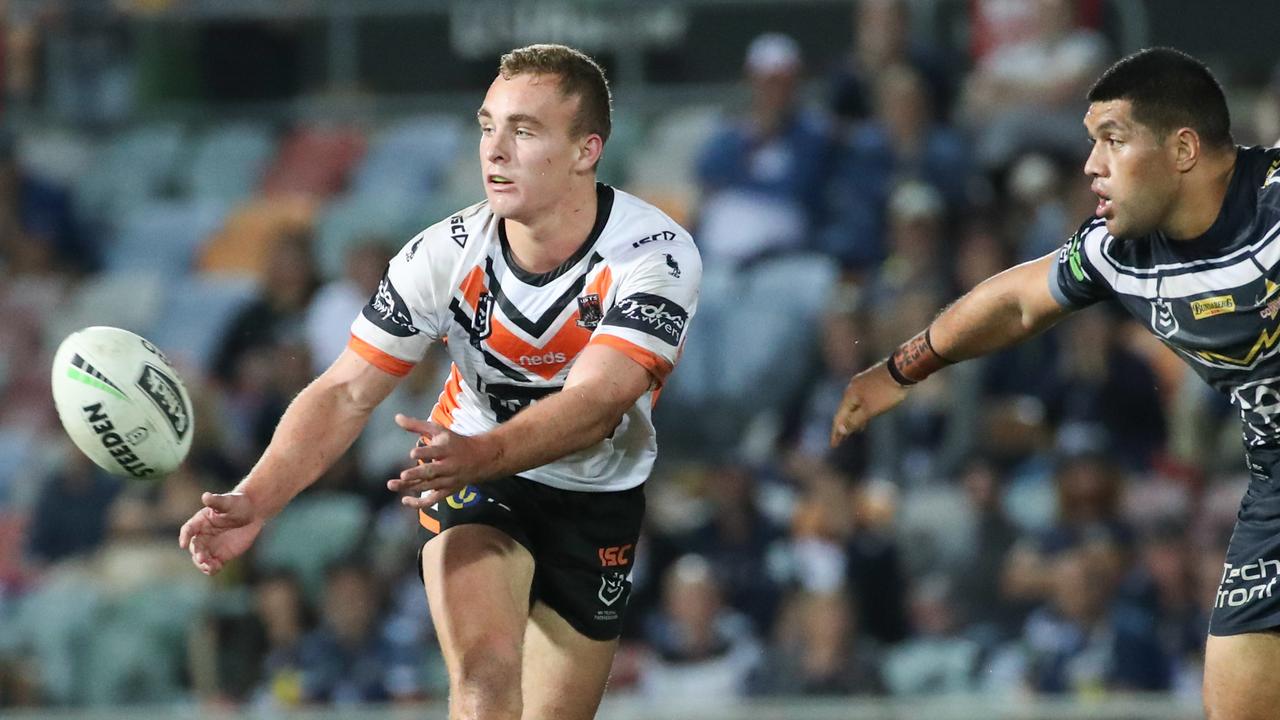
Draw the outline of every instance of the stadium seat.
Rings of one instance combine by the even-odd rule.
[[[905,642],[888,650],[882,668],[885,684],[893,695],[901,697],[917,697],[928,694],[958,694],[972,691],[974,676],[978,666],[981,649],[976,642],[959,638],[923,638]]]
[[[260,185],[275,148],[275,140],[269,127],[259,124],[242,123],[234,125],[213,127],[197,139],[191,161],[186,170],[186,184],[194,198],[221,200],[225,202],[238,201],[251,195]]]
[[[346,251],[364,239],[371,236],[386,238],[392,246],[397,248],[424,227],[445,217],[424,221],[422,216],[428,195],[388,192],[352,194],[333,202],[324,212],[319,220],[313,247],[316,262],[323,277],[333,280],[342,277]]]
[[[72,186],[80,178],[90,171],[97,146],[85,136],[61,130],[33,130],[22,135],[19,141],[18,156],[23,167],[37,176],[61,185]]]
[[[357,170],[352,186],[353,191],[360,194],[379,193],[386,191],[414,196],[427,196],[438,188],[459,152],[463,135],[461,121],[458,117],[437,115],[409,118],[398,122],[382,130],[372,138],[369,149]]]
[[[178,367],[198,369],[202,373],[208,372],[219,342],[228,324],[240,309],[257,295],[257,283],[252,277],[232,275],[197,274],[186,277],[178,288],[171,289],[159,317],[145,335],[166,352]]]
[[[168,278],[178,278],[190,271],[197,249],[222,226],[228,212],[228,206],[220,200],[189,200],[144,202],[131,208],[121,220],[116,239],[107,252],[107,268],[119,271],[152,271]]]
[[[221,228],[209,238],[199,252],[198,269],[204,272],[226,274],[239,274],[257,278],[264,277],[266,265],[276,243],[283,237],[309,234],[312,230],[320,203],[315,199],[302,194],[254,199],[232,211],[224,221]]]
[[[634,153],[627,173],[628,189],[666,212],[678,222],[687,226],[692,214],[692,204],[698,190],[694,167],[698,154],[720,125],[722,114],[718,106],[691,106],[676,110],[655,120],[644,146],[645,151]]]
[[[125,211],[144,200],[165,195],[173,189],[176,169],[184,151],[184,129],[176,123],[159,123],[137,127],[111,137],[99,151],[87,171],[78,181],[75,189],[77,204],[84,216],[92,220],[114,222]]]
[[[13,426],[15,427],[0,427],[0,507],[29,506],[34,503],[34,496],[38,491],[38,484],[34,483],[29,485],[20,481],[24,479],[24,472],[36,446],[37,434],[31,427]]]
[[[296,574],[311,599],[318,597],[324,582],[324,573],[331,564],[341,560],[356,548],[362,538],[369,520],[369,510],[362,499],[354,495],[334,493],[317,493],[298,497],[266,528],[258,544],[256,559],[259,569],[265,571],[285,570]]]
[[[18,636],[12,640],[32,658],[38,670],[43,692],[51,702],[62,705],[85,701],[85,688],[82,681],[91,670],[92,661],[88,649],[96,631],[101,602],[100,592],[90,576],[77,566],[64,566],[44,576],[42,583],[26,595],[20,596],[14,617]]]
[[[101,274],[87,279],[75,292],[60,312],[50,317],[45,329],[45,347],[53,350],[70,332],[92,325],[110,325],[141,333],[155,322],[163,308],[166,285],[174,280],[153,272],[118,271]]]
[[[346,185],[353,168],[365,152],[366,141],[363,135],[354,129],[341,127],[301,127],[293,131],[283,142],[277,155],[267,170],[262,189],[268,196],[300,194],[321,198],[329,197],[341,191]]]

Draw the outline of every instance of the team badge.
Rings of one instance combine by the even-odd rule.
[[[599,323],[603,318],[603,312],[598,294],[592,293],[578,298],[579,316],[576,322],[581,327],[589,329],[593,329],[597,327]]]
[[[1154,332],[1166,339],[1171,338],[1179,329],[1179,324],[1171,305],[1168,301],[1162,298],[1154,298],[1152,302],[1152,308],[1151,325]]]
[[[473,342],[488,338],[492,332],[492,316],[495,300],[492,294],[486,292],[479,295],[472,323],[472,335]]]

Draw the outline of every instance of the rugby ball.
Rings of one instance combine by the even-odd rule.
[[[127,330],[97,325],[77,331],[63,341],[55,354],[52,371],[52,394],[61,423],[75,445],[96,464],[112,474],[137,479],[158,479],[176,469],[192,447],[193,415],[189,394],[163,354],[149,341]]]

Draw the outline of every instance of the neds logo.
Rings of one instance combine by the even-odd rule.
[[[567,356],[562,352],[549,352],[542,355],[523,355],[518,358],[519,364],[523,366],[535,366],[557,364],[564,364],[567,360]]]

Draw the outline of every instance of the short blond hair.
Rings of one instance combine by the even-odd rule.
[[[523,74],[543,74],[557,76],[562,96],[579,98],[579,107],[570,130],[571,136],[576,138],[593,133],[599,135],[606,142],[611,132],[611,92],[603,70],[596,61],[581,51],[560,44],[536,44],[511,50],[500,58],[499,74],[506,79]]]

